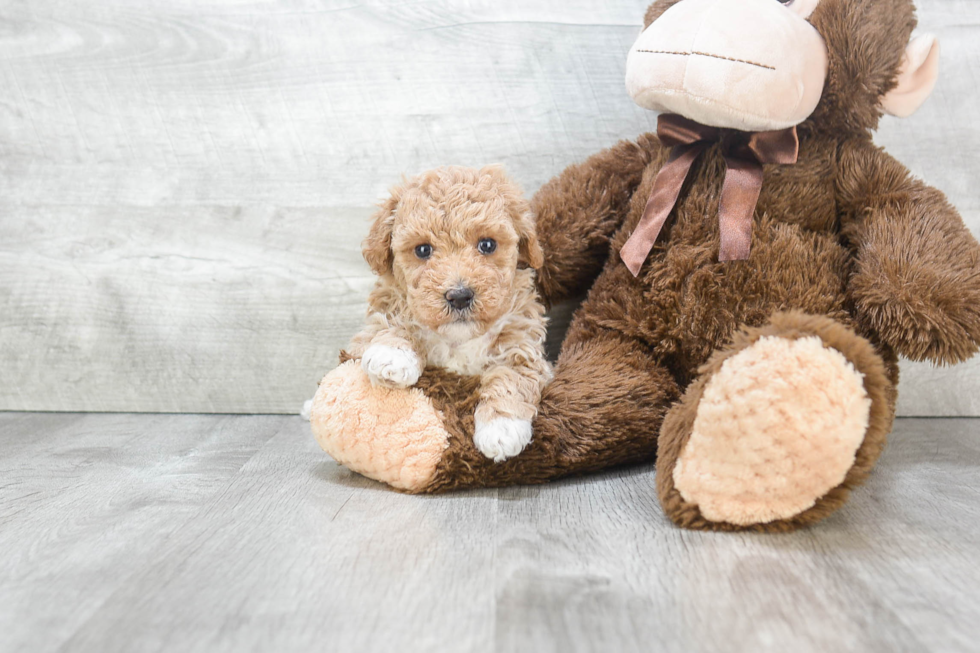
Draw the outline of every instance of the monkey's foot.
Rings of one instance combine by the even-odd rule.
[[[666,419],[659,444],[658,487],[666,511],[675,522],[692,528],[786,530],[824,518],[844,502],[849,488],[865,477],[881,448],[887,428],[883,430],[882,410],[890,407],[878,405],[873,419],[873,403],[886,403],[883,367],[866,341],[828,319],[789,314],[792,329],[768,327],[770,333],[757,332],[708,364],[702,375]]]
[[[312,403],[310,420],[313,433],[320,446],[339,463],[360,474],[409,492],[423,491],[434,477],[437,467],[449,442],[449,435],[443,425],[442,417],[425,394],[418,388],[388,388],[373,385],[357,360],[349,360],[325,376],[321,382]]]

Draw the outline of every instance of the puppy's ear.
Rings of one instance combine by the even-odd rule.
[[[519,236],[519,261],[535,269],[540,269],[544,262],[543,251],[536,234],[535,222],[530,207],[525,200],[521,200],[522,209],[515,219],[515,227]]]
[[[392,272],[393,268],[392,236],[395,211],[400,201],[405,185],[401,184],[391,189],[389,198],[382,203],[372,217],[372,222],[369,233],[362,245],[362,253],[365,260],[377,275],[382,276]]]
[[[497,186],[504,199],[507,209],[519,238],[518,249],[518,263],[536,269],[542,268],[544,255],[536,234],[535,221],[529,203],[524,197],[521,189],[506,173],[500,164],[485,166],[479,171],[481,175],[489,176]]]

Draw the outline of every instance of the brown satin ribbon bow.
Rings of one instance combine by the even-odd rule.
[[[721,141],[727,167],[719,205],[720,261],[743,260],[748,258],[751,245],[752,220],[763,182],[763,164],[793,164],[797,162],[799,142],[795,126],[784,130],[751,133],[720,129],[700,124],[678,115],[666,114],[658,117],[658,137],[663,144],[672,148],[668,161],[659,172],[641,219],[633,233],[620,251],[620,257],[636,277],[678,199],[682,187],[694,162],[703,150],[715,142]]]

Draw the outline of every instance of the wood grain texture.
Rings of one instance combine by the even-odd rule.
[[[357,251],[371,207],[400,175],[443,164],[504,163],[530,192],[567,165],[615,142],[653,129],[655,117],[632,104],[622,86],[625,53],[637,34],[645,0],[502,2],[288,0],[284,1],[6,0],[0,11],[0,205],[0,409],[149,411],[294,412],[360,323],[370,276]],[[916,172],[948,193],[980,234],[980,203],[972,184],[979,174],[980,131],[973,117],[980,93],[973,71],[980,65],[980,4],[966,0],[920,0],[921,29],[937,32],[944,45],[943,75],[936,94],[912,120],[886,120],[878,140]],[[980,362],[938,373],[907,365],[900,408],[904,414],[980,414]]]
[[[281,417],[198,416],[182,420],[168,416],[42,415],[0,414],[0,550],[6,552],[0,564],[0,651],[52,650],[66,640],[147,563],[147,557],[162,546],[232,478],[281,424]]]
[[[0,651],[376,651],[760,651],[972,651],[980,635],[980,492],[980,420],[901,419],[875,473],[844,510],[811,530],[779,536],[683,532],[667,522],[656,500],[652,467],[640,467],[541,486],[424,497],[399,494],[341,468],[318,449],[304,422],[295,417],[0,414],[0,642]]]

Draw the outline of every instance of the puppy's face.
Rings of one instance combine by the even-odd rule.
[[[380,231],[388,230],[384,269],[406,293],[408,310],[415,321],[442,334],[461,339],[478,336],[510,309],[516,273],[521,263],[538,268],[541,264],[541,251],[534,234],[528,206],[515,185],[497,168],[478,170],[452,167],[435,170],[410,181],[393,192],[392,200],[381,209],[365,247],[365,256],[372,263],[371,241],[379,222],[389,224]]]

